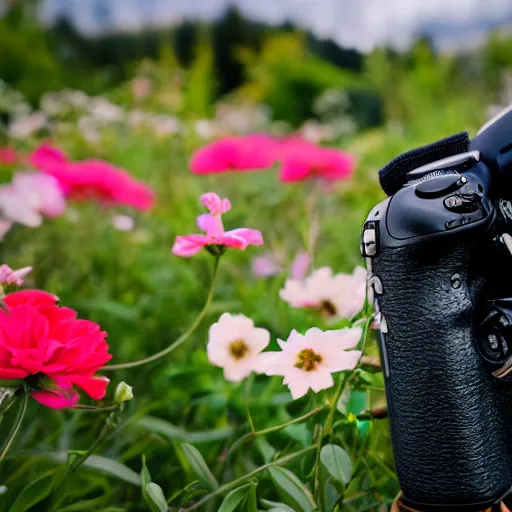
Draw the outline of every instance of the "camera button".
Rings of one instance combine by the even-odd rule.
[[[456,191],[467,183],[467,178],[458,174],[442,176],[419,183],[416,187],[416,194],[418,197],[430,199],[440,197],[450,192]]]

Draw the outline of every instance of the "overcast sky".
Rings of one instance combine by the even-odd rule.
[[[377,45],[390,44],[398,48],[405,48],[416,34],[425,32],[434,36],[436,42],[443,50],[477,45],[491,28],[512,26],[512,0],[42,0],[41,16],[44,22],[50,23],[60,15],[67,15],[82,32],[94,34],[113,29],[133,30],[148,25],[166,25],[184,18],[212,19],[221,15],[229,5],[235,5],[252,18],[274,23],[290,20],[310,29],[319,36],[332,38],[342,45],[366,51]]]

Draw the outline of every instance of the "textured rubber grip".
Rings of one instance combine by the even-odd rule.
[[[477,352],[474,313],[482,287],[483,277],[479,244],[450,239],[449,244],[424,244],[399,248],[383,248],[373,263],[373,270],[383,283],[383,294],[377,298],[387,322],[388,333],[384,335],[389,367],[386,388],[396,466],[401,487],[407,499],[424,504],[472,504],[497,499],[509,489],[512,483],[508,459],[501,398],[491,375]]]

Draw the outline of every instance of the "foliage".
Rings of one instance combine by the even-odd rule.
[[[243,313],[271,332],[271,350],[294,329],[303,332],[315,324],[324,329],[348,325],[348,320],[331,327],[311,311],[292,309],[278,297],[288,272],[264,280],[250,273],[252,258],[267,251],[279,254],[286,269],[299,251],[310,251],[314,267],[331,266],[335,272],[349,272],[359,263],[359,231],[369,209],[384,198],[377,181],[377,168],[401,152],[467,128],[473,135],[486,116],[480,82],[465,85],[457,58],[437,55],[425,41],[419,42],[408,55],[378,49],[365,60],[365,75],[343,70],[313,55],[300,34],[278,31],[252,49],[242,40],[236,54],[246,81],[238,92],[271,104],[276,118],[298,124],[312,115],[313,100],[330,88],[355,91],[381,101],[386,123],[347,138],[330,140],[331,145],[357,155],[359,165],[353,178],[327,192],[314,183],[282,184],[274,170],[195,176],[187,169],[191,151],[201,143],[194,122],[214,111],[215,53],[198,36],[185,73],[172,52],[161,52],[156,59],[131,64],[130,72],[149,78],[153,91],[145,100],[134,99],[130,82],[121,82],[104,93],[126,113],[132,109],[181,114],[181,130],[169,136],[157,136],[149,129],[132,129],[124,119],[102,127],[97,141],[88,140],[79,126],[80,112],[65,112],[40,134],[9,143],[25,154],[49,134],[76,159],[103,158],[150,184],[158,193],[158,205],[150,212],[112,211],[102,205],[78,202],[65,216],[46,222],[37,231],[15,226],[0,246],[1,260],[15,268],[33,265],[26,284],[55,293],[64,305],[77,309],[82,317],[96,321],[107,331],[114,364],[141,359],[162,350],[184,333],[202,309],[212,277],[212,257],[205,252],[190,261],[172,256],[170,249],[176,235],[190,232],[198,213],[198,195],[213,189],[234,203],[228,228],[245,225],[263,231],[266,247],[224,254],[214,299],[202,323],[185,342],[160,362],[110,373],[110,395],[100,406],[110,407],[115,388],[123,380],[133,387],[134,399],[122,404],[123,411],[79,409],[53,411],[32,403],[10,451],[0,463],[0,512],[27,509],[67,512],[84,510],[135,511],[193,510],[358,511],[387,509],[398,492],[387,419],[374,419],[370,411],[385,406],[382,374],[372,364],[336,376],[335,388],[294,401],[280,378],[257,375],[237,385],[224,380],[221,369],[210,364],[204,351],[209,328],[223,312]],[[0,24],[0,43],[18,52],[10,64],[21,73],[17,84],[44,75],[49,82],[62,77],[44,44],[28,56],[29,28],[17,33]],[[487,51],[490,77],[498,75],[510,62],[492,40]],[[135,230],[125,233],[112,228],[112,215],[123,212],[135,219]],[[0,438],[6,439],[16,416],[16,406],[1,415]],[[364,354],[377,356],[374,333],[369,329]],[[8,182],[14,166],[2,168],[2,182]],[[279,132],[283,126],[270,125],[267,130]],[[9,72],[1,64],[0,77]]]

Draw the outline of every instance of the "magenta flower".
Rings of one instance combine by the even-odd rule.
[[[301,139],[294,139],[283,142],[280,152],[280,158],[282,162],[280,177],[281,182],[290,182],[303,181],[312,178],[321,178],[325,180],[332,181],[349,178],[352,175],[355,168],[355,157],[351,155],[338,150],[320,147]]]
[[[177,236],[172,249],[173,254],[183,257],[190,257],[200,252],[202,248],[205,248],[214,254],[221,254],[225,248],[233,248],[241,250],[245,250],[249,245],[263,245],[263,237],[260,231],[246,228],[241,228],[232,230],[225,232],[222,220],[222,213],[230,208],[231,205],[227,199],[222,199],[216,194],[210,193],[202,196],[201,200],[208,208],[219,213],[209,213],[201,215],[197,218],[197,223],[200,229],[207,234],[195,234],[183,236]]]
[[[155,192],[146,184],[137,180],[126,171],[102,160],[90,159],[78,162],[73,162],[60,150],[47,143],[42,143],[29,157],[31,163],[43,173],[53,176],[60,184],[62,189],[66,195],[78,200],[82,200],[91,198],[96,199],[107,205],[125,205],[141,210],[147,210],[153,207],[155,200]]]
[[[197,150],[192,156],[190,166],[193,173],[198,174],[206,174],[230,171],[239,171],[263,169],[271,168],[276,160],[277,153],[280,143],[269,136],[264,134],[254,134],[244,137],[227,137],[210,143]]]

